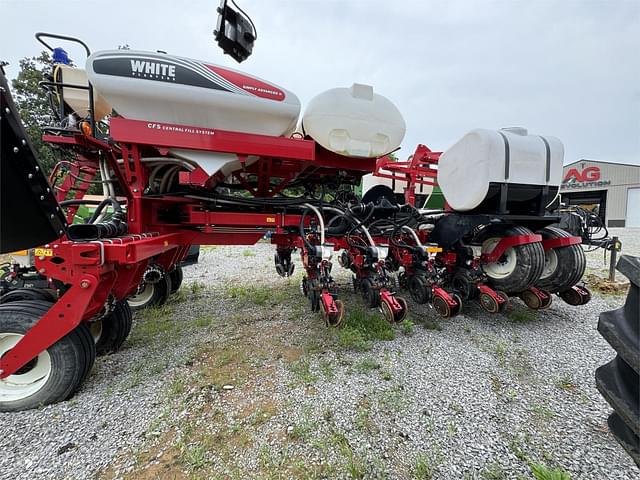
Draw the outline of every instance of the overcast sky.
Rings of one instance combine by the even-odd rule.
[[[222,53],[212,39],[218,0],[0,0],[0,58],[10,62],[9,77],[15,77],[20,57],[36,55],[41,49],[32,35],[39,30],[81,37],[94,51],[129,44],[133,49],[160,50],[234,67],[266,79],[295,92],[304,104],[320,91],[338,86],[350,86],[354,81],[373,85],[375,90],[391,99],[404,115],[408,127],[400,157],[407,157],[420,142],[435,150],[446,149],[469,130],[478,127],[524,126],[534,133],[555,135],[565,143],[565,163],[584,158],[640,164],[640,0],[502,0],[498,1],[446,0],[405,1],[401,0],[236,0],[257,25],[258,36],[253,55],[240,65]],[[72,47],[68,50],[77,63],[82,63],[83,51]]]

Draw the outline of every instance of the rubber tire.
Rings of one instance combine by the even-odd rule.
[[[539,288],[554,293],[558,293],[568,290],[579,282],[584,274],[586,267],[586,256],[580,244],[577,244],[553,249],[557,257],[557,267],[548,277],[539,279],[535,286]],[[572,237],[569,233],[557,227],[546,227],[536,232],[543,236],[544,240],[551,239]]]
[[[95,345],[97,355],[100,356],[111,354],[119,350],[124,342],[129,336],[132,326],[132,312],[128,303],[125,300],[116,302],[113,310],[109,316],[101,320],[102,324],[102,333]]]
[[[68,399],[78,390],[91,368],[95,357],[95,350],[91,336],[87,326],[83,323],[47,349],[51,360],[51,372],[46,382],[38,391],[27,397],[17,400],[0,402],[0,411],[17,411],[31,409]],[[52,304],[44,301],[24,300],[0,305],[0,331],[13,333],[24,334],[51,308]]]
[[[30,300],[35,301],[42,300],[53,304],[56,300],[50,292],[38,289],[21,288],[9,291],[0,297],[0,304],[8,303],[13,301]]]
[[[516,265],[513,272],[507,276],[502,278],[493,278],[488,275],[488,285],[495,290],[501,290],[508,294],[522,292],[535,285],[543,271],[545,258],[543,246],[540,242],[531,243],[512,247],[516,255]],[[524,235],[531,235],[533,232],[526,228],[521,226],[513,226],[505,229],[500,232],[494,232],[486,236],[485,240],[499,236],[502,237]]]
[[[362,295],[368,308],[374,308],[380,306],[380,298],[379,291],[373,287],[373,284],[371,280],[366,278],[361,281],[361,285]]]
[[[163,305],[169,297],[172,287],[170,275],[163,275],[160,281],[154,284],[149,284],[153,286],[154,290],[152,295],[146,303],[138,305],[132,305],[130,302],[129,305],[132,311],[138,311],[150,307]]]
[[[183,270],[180,265],[176,265],[176,267],[169,274],[171,282],[171,287],[170,294],[176,293],[180,288],[182,284],[184,276]]]

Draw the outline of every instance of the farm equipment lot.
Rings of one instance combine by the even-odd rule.
[[[548,311],[533,312],[515,298],[509,312],[492,316],[474,304],[466,304],[463,315],[443,321],[425,306],[409,303],[409,322],[389,327],[374,310],[365,310],[362,298],[348,293],[351,273],[336,266],[334,272],[348,311],[342,330],[326,329],[318,314],[312,314],[299,291],[300,271],[288,280],[274,275],[272,246],[260,243],[254,247],[214,247],[202,249],[199,264],[185,269],[185,285],[165,306],[136,313],[134,330],[121,352],[97,359],[92,375],[72,400],[30,411],[0,414],[0,478],[13,478],[175,478],[532,478],[531,463],[564,469],[577,479],[637,479],[637,468],[607,430],[606,419],[611,409],[594,387],[594,370],[614,357],[613,351],[596,330],[598,313],[623,303],[623,296],[595,294],[590,304],[572,308],[557,299]],[[638,230],[616,230],[623,243],[623,253],[639,256]],[[589,254],[589,271],[603,276],[602,250]]]

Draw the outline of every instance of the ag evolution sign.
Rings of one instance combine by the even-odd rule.
[[[568,169],[564,177],[561,187],[563,189],[574,189],[585,188],[602,187],[610,185],[612,181],[601,179],[601,174],[600,167],[594,166],[583,167],[583,165],[580,169],[575,167]]]

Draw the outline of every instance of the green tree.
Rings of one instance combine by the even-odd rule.
[[[39,56],[20,60],[20,70],[17,76],[12,82],[14,97],[20,115],[44,172],[48,174],[59,159],[59,156],[52,146],[42,142],[42,128],[55,123],[45,91],[37,83],[45,81],[52,71],[52,60],[48,52],[43,51]]]

